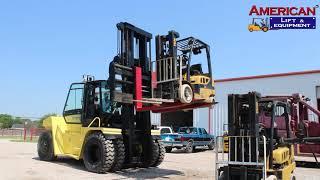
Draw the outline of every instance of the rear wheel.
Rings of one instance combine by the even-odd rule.
[[[90,135],[86,138],[86,142],[84,148],[83,160],[86,168],[89,171],[97,173],[105,173],[109,171],[110,171],[114,164],[115,160],[115,146],[112,140],[110,140],[106,139],[104,135],[100,132],[98,132]]]
[[[51,161],[55,159],[53,143],[52,135],[51,131],[46,131],[42,133],[41,134],[38,141],[37,147],[38,155],[41,161],[42,160],[47,161]]]
[[[165,149],[166,153],[170,153],[172,151],[172,147],[165,147]]]

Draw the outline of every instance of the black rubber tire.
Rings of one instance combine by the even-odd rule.
[[[267,32],[268,31],[268,27],[263,27],[262,30],[263,32]]]
[[[154,153],[153,156],[155,160],[152,164],[151,166],[154,167],[156,167],[160,165],[163,161],[165,156],[165,152],[166,152],[165,148],[162,142],[156,141],[154,143],[154,147],[157,148],[157,153]]]
[[[113,167],[111,169],[112,172],[118,171],[122,169],[125,159],[125,146],[122,139],[116,139],[112,142],[114,142],[115,154],[115,159]]]
[[[193,144],[193,142],[191,141],[189,141],[185,148],[185,152],[188,153],[192,153],[194,149]]]
[[[113,141],[111,140],[106,139],[104,135],[100,132],[97,132],[90,134],[86,139],[84,147],[83,158],[84,163],[87,170],[92,172],[99,173],[106,173],[112,170],[110,169],[114,166],[115,158],[115,149]]]
[[[172,151],[172,147],[165,147],[165,149],[166,153],[170,153]]]
[[[218,178],[218,180],[224,180],[225,179],[225,175],[223,171],[222,173]]]
[[[292,174],[291,173],[290,180],[296,180],[296,176]],[[293,173],[293,172],[292,171],[292,173]]]
[[[56,156],[54,155],[54,151],[52,135],[51,131],[44,131],[46,132],[42,132],[38,140],[37,147],[38,155],[40,159],[40,160],[47,161],[52,161],[56,159]]]
[[[214,141],[212,140],[208,145],[209,150],[213,150],[214,148]]]

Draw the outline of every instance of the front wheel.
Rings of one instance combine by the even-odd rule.
[[[181,90],[180,99],[181,103],[191,103],[193,99],[193,91],[190,85],[188,84],[184,84],[181,86]]]
[[[172,151],[172,147],[165,147],[165,149],[166,153],[170,153]]]
[[[85,166],[87,169],[89,171],[97,173],[105,173],[109,171],[111,171],[111,169],[114,165],[115,159],[115,147],[113,141],[111,140],[106,139],[104,135],[102,133],[98,132],[90,135],[86,138],[85,147],[84,145],[83,159]]]
[[[53,143],[52,135],[51,131],[46,131],[42,133],[41,134],[38,141],[37,147],[38,155],[41,161],[42,160],[47,161],[51,161],[55,159]]]
[[[268,27],[264,27],[262,28],[263,32],[267,32],[268,31]]]
[[[154,167],[156,167],[160,165],[163,161],[165,156],[165,152],[166,152],[165,148],[162,142],[158,141],[153,142],[156,144],[154,144],[155,146],[153,147],[158,148],[158,153],[153,155],[157,157],[158,158],[154,158],[156,159],[151,166]]]

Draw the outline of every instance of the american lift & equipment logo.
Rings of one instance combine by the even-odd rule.
[[[252,16],[252,20],[247,29],[251,32],[256,31],[261,31],[266,32],[270,30],[291,29],[316,29],[316,11],[319,5],[312,7],[258,7],[254,5],[250,8],[249,16]]]

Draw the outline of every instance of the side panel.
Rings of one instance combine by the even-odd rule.
[[[116,135],[121,136],[121,129],[111,128],[88,127],[84,127],[80,124],[67,124],[63,117],[50,117],[45,119],[43,123],[44,127],[49,131],[51,128],[52,133],[54,149],[54,155],[66,155],[76,159],[80,159],[82,158],[81,154],[85,139],[87,135],[93,131],[99,131],[106,135],[106,136],[111,135]]]
[[[64,154],[66,153],[66,149],[68,149],[68,143],[66,143],[67,139],[67,138],[65,135],[66,131],[66,127],[67,127],[63,117],[54,117],[52,116],[44,120],[43,124],[45,128],[49,130],[51,129],[52,133],[54,149],[54,153],[55,155]]]

